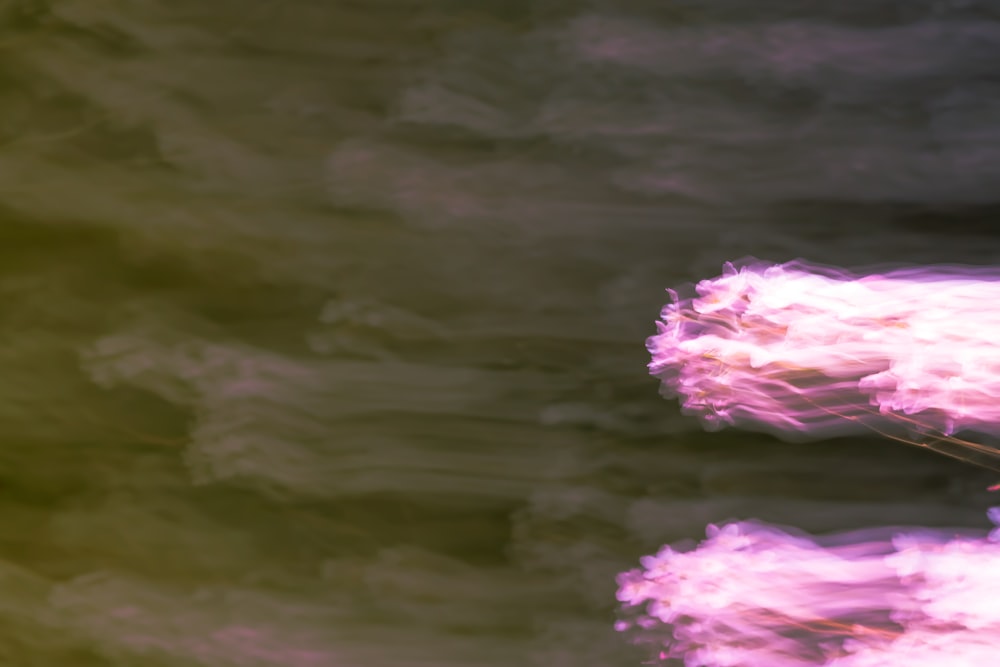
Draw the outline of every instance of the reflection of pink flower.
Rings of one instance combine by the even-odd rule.
[[[846,667],[934,665],[980,666],[984,645],[1000,646],[1000,572],[993,566],[1000,558],[1000,544],[984,537],[958,537],[922,530],[894,537],[846,536],[816,540],[754,523],[734,523],[718,528],[710,525],[707,538],[696,549],[682,553],[665,546],[654,556],[642,558],[642,568],[619,575],[619,598],[633,621],[620,621],[615,627],[649,647],[660,660],[683,656],[688,663],[714,667]],[[940,663],[944,646],[952,646],[951,661]]]

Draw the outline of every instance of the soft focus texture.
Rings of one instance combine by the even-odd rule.
[[[41,667],[636,667],[646,657],[615,632],[615,575],[661,545],[703,534],[705,524],[750,517],[818,532],[897,524],[984,528],[989,475],[913,448],[856,438],[798,446],[734,429],[710,435],[657,396],[641,343],[668,286],[716,274],[725,260],[748,255],[852,266],[875,262],[1000,264],[997,210],[1000,13],[992,1],[948,0],[281,0],[9,0],[0,4],[0,435],[0,665]]]
[[[752,262],[738,268],[729,263],[723,276],[697,283],[695,297],[682,299],[674,292],[674,302],[664,308],[657,335],[649,337],[650,372],[662,380],[665,394],[681,396],[685,411],[699,415],[710,428],[730,424],[747,425],[790,436],[821,437],[868,431],[901,433],[950,446],[951,454],[1000,459],[1000,450],[950,436],[963,431],[1000,437],[1000,308],[1000,271],[979,268],[959,267],[909,268],[861,276],[796,262],[778,266]]]

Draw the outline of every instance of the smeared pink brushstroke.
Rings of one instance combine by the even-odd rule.
[[[998,663],[1000,643],[1000,529],[987,535],[958,536],[941,531],[919,530],[892,536],[889,528],[823,538],[809,537],[750,522],[708,527],[708,538],[692,551],[682,552],[665,546],[658,554],[642,559],[643,568],[620,574],[618,596],[628,620],[620,621],[616,629],[630,633],[634,641],[648,646],[658,660],[680,659],[692,667],[983,667]],[[991,509],[991,519],[1000,521],[1000,512]]]
[[[680,396],[685,412],[699,416],[710,429],[736,425],[764,430],[789,438],[824,437],[872,431],[935,448],[953,456],[977,455],[980,464],[1000,466],[1000,451],[953,436],[963,432],[1000,437],[1000,271],[965,267],[911,268],[864,276],[798,262],[774,266],[756,262],[738,268],[728,264],[722,276],[697,283],[695,296],[683,299],[673,291],[674,301],[663,308],[657,334],[646,340],[652,359],[649,372],[661,379],[664,394]]]

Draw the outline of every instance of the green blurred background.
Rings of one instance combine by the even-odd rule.
[[[560,0],[465,2],[450,0],[8,0],[0,9],[0,666],[594,667],[639,665],[644,659],[615,634],[615,575],[665,542],[702,536],[706,522],[752,517],[815,531],[888,524],[985,526],[988,474],[892,442],[858,439],[795,445],[736,431],[708,434],[658,395],[643,345],[669,286],[718,274],[724,260],[752,255],[781,262],[796,257],[848,266],[877,262],[995,262],[996,238],[1000,32],[995,6],[985,2]]]

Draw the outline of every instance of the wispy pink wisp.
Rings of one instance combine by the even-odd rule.
[[[964,431],[1000,437],[1000,307],[1000,272],[964,267],[901,269],[881,274],[860,276],[799,262],[780,265],[750,263],[739,268],[728,264],[722,276],[697,283],[695,296],[683,298],[673,291],[674,302],[663,308],[657,334],[646,341],[652,357],[650,372],[661,379],[664,394],[680,396],[685,411],[699,416],[709,428],[736,425],[770,431],[786,437],[827,437],[871,430],[920,443],[943,438],[959,448],[1000,459],[996,451],[951,436]]]
[[[751,522],[709,527],[708,538],[692,551],[682,552],[665,546],[658,554],[641,559],[643,567],[620,575],[618,596],[627,618],[617,628],[632,635],[634,641],[649,646],[657,659],[681,658],[688,665],[719,667],[979,667],[996,664],[1000,641],[1000,529],[988,535],[957,535],[943,531],[917,530],[893,536],[887,528],[816,539]],[[991,519],[1000,521],[1000,513],[992,509]]]

